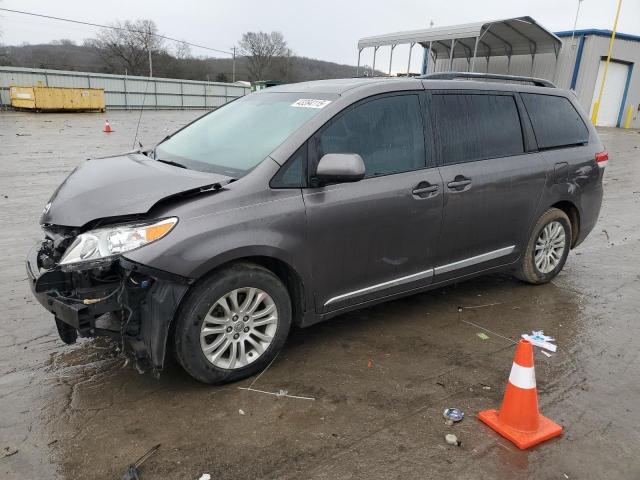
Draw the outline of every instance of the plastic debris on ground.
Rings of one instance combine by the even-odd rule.
[[[489,339],[490,337],[484,333],[482,332],[480,332],[476,334],[480,339],[485,340]]]
[[[140,473],[138,468],[154,454],[159,450],[161,444],[157,444],[149,450],[137,460],[133,464],[129,465],[128,469],[122,477],[122,480],[140,480]]]
[[[455,446],[459,446],[463,443],[462,442],[458,440],[457,436],[453,434],[446,434],[445,436],[445,440],[447,444]]]
[[[288,391],[286,390],[281,389],[274,395],[279,398],[280,398],[284,397],[288,395]]]
[[[459,409],[455,408],[446,408],[443,413],[443,417],[446,419],[452,420],[453,422],[457,422],[461,421],[464,417],[464,412]]]
[[[541,329],[540,331],[534,331],[530,334],[522,334],[522,338],[528,341],[535,346],[548,350],[552,352],[556,352],[557,346],[551,342],[555,342],[555,339],[549,336],[544,335],[544,333]]]
[[[211,480],[211,475],[208,473],[203,473],[202,476],[197,480]]]
[[[240,409],[239,408],[238,413],[241,415],[245,415],[245,414],[244,410]]]
[[[445,424],[450,426],[457,422],[461,421],[464,417],[464,412],[456,408],[448,408],[443,411],[443,416],[445,419]]]

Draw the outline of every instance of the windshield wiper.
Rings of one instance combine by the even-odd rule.
[[[160,159],[156,158],[157,161],[160,162],[174,166],[181,168],[188,169],[188,167],[180,163],[168,160]]]

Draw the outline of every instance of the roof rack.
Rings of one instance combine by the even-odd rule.
[[[525,82],[531,83],[536,86],[551,88],[558,88],[553,83],[547,80],[539,78],[523,76],[518,76],[498,74],[488,73],[466,72],[444,72],[440,73],[432,73],[416,77],[421,79],[438,80],[443,80],[463,78],[483,80],[484,79]]]

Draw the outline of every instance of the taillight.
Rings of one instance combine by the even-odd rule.
[[[608,152],[605,150],[601,152],[595,154],[595,159],[599,167],[604,168],[607,164],[609,158],[608,156]]]

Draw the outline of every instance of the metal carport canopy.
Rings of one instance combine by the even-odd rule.
[[[437,58],[467,58],[500,56],[525,55],[535,55],[545,53],[559,54],[562,43],[558,37],[528,16],[514,18],[471,23],[462,25],[407,31],[362,38],[358,43],[359,53],[365,48],[373,47],[375,52],[380,46],[390,46],[392,50],[396,46],[400,44],[420,44],[424,47],[429,48]]]

